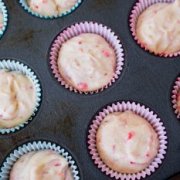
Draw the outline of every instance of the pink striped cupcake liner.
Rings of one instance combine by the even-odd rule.
[[[144,10],[148,8],[150,6],[157,3],[171,3],[175,1],[173,0],[138,0],[134,7],[133,8],[131,12],[130,19],[130,28],[132,35],[135,40],[140,46],[142,48],[149,52],[159,56],[162,57],[176,57],[180,55],[180,51],[178,52],[173,53],[169,54],[158,54],[154,52],[153,52],[150,50],[142,43],[141,42],[137,37],[136,34],[136,25],[138,18]]]
[[[152,111],[144,106],[134,102],[123,102],[125,101],[121,102],[114,103],[110,106],[108,106],[100,111],[97,116],[93,119],[92,123],[88,132],[88,148],[93,161],[94,161],[95,165],[104,173],[112,178],[116,179],[117,180],[119,179],[124,180],[133,180],[145,178],[150,175],[161,165],[163,160],[165,157],[167,146],[167,140],[166,131],[164,126],[159,117]],[[154,128],[158,135],[159,141],[159,149],[157,155],[149,166],[141,172],[129,174],[116,172],[106,165],[101,159],[98,153],[96,146],[96,134],[99,127],[104,118],[109,114],[115,112],[121,112],[126,111],[128,110],[132,111],[135,113],[146,119],[152,126]]]
[[[178,119],[180,119],[180,110],[178,110],[177,102],[178,96],[179,93],[180,95],[180,75],[176,80],[174,86],[173,85],[172,96],[172,100],[173,106],[175,113],[176,114]]]
[[[95,22],[80,22],[82,23],[77,23],[73,25],[72,25],[61,32],[56,38],[52,44],[52,46],[50,50],[50,64],[53,74],[60,84],[71,91],[76,93],[85,94],[92,94],[100,92],[109,87],[118,79],[120,75],[123,68],[124,62],[124,51],[121,43],[119,39],[111,29],[101,24],[99,24]],[[58,66],[57,62],[58,56],[59,51],[63,43],[72,38],[81,34],[83,33],[94,33],[100,35],[107,40],[108,43],[114,48],[116,56],[116,69],[113,77],[109,83],[104,87],[95,91],[87,92],[81,92],[65,82],[65,81],[60,74],[59,69],[58,71]]]

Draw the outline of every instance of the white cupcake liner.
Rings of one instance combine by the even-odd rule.
[[[55,143],[47,141],[32,141],[34,142],[29,142],[22,145],[13,150],[6,158],[0,168],[0,179],[3,180],[8,180],[12,168],[16,161],[22,156],[28,153],[33,151],[48,150],[52,150],[56,152],[62,156],[66,159],[72,172],[72,174],[74,178],[74,180],[80,180],[80,174],[77,166],[75,161],[68,151],[63,148]]]
[[[137,37],[136,34],[136,25],[138,18],[142,13],[143,11],[152,5],[158,3],[171,3],[175,1],[173,0],[138,0],[136,4],[134,6],[131,13],[130,18],[130,29],[132,33],[132,35],[135,40],[140,46],[142,48],[146,51],[147,51],[161,57],[176,57],[180,55],[180,51],[178,52],[167,54],[162,54],[156,53],[150,50],[142,43],[141,42]]]
[[[134,180],[144,178],[151,175],[160,165],[165,157],[167,146],[167,138],[165,128],[163,124],[156,114],[148,108],[147,108],[143,105],[138,104],[134,102],[116,102],[118,103],[113,103],[112,105],[102,109],[95,118],[96,119],[93,119],[92,123],[88,132],[88,148],[93,161],[98,168],[107,175],[111,177],[111,178],[125,180]],[[115,112],[121,112],[126,111],[128,110],[132,111],[135,113],[146,119],[152,126],[156,132],[158,136],[159,140],[159,149],[157,154],[152,163],[145,169],[144,170],[137,173],[127,174],[129,173],[120,173],[116,171],[113,170],[104,163],[101,159],[98,153],[98,151],[96,145],[96,134],[99,127],[104,118],[109,114]]]
[[[176,114],[178,119],[180,119],[180,113],[177,108],[177,99],[178,91],[180,91],[180,75],[176,80],[174,86],[173,85],[172,96],[172,102],[175,114]]]
[[[85,94],[92,94],[100,92],[109,87],[118,79],[120,75],[123,68],[124,62],[124,51],[121,43],[119,39],[111,29],[101,24],[95,23],[97,22],[80,22],[82,23],[77,23],[67,28],[56,37],[54,41],[50,50],[50,65],[53,73],[58,82],[67,89],[76,93]],[[61,76],[59,71],[57,62],[58,58],[59,51],[63,43],[72,38],[81,34],[83,33],[94,33],[99,35],[106,39],[109,44],[113,47],[116,55],[116,69],[113,77],[109,83],[105,86],[102,88],[95,91],[87,92],[82,92],[76,89],[70,85],[66,83],[66,82]]]
[[[9,60],[0,60],[0,69],[6,69],[12,71],[18,71],[30,78],[34,84],[36,91],[36,102],[34,110],[30,118],[25,122],[12,128],[7,128],[1,129],[0,127],[0,134],[6,134],[13,133],[23,128],[32,121],[38,110],[41,102],[41,88],[40,83],[37,77],[33,71],[26,65],[18,61],[7,59]]]
[[[1,0],[0,1],[0,11],[2,11],[3,17],[3,27],[0,31],[0,38],[1,38],[6,30],[8,22],[8,14],[7,9],[3,1]]]
[[[59,18],[67,15],[72,13],[74,11],[80,6],[83,1],[84,0],[77,0],[77,3],[70,9],[63,13],[58,14],[60,15],[52,16],[45,16],[31,10],[32,9],[28,6],[27,1],[28,0],[19,0],[19,2],[24,9],[26,11],[32,15],[40,18],[46,19],[50,19]]]

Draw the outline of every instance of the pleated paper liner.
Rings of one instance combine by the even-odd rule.
[[[167,54],[160,54],[153,52],[150,50],[142,43],[141,42],[136,35],[136,25],[139,17],[142,13],[145,10],[152,5],[158,3],[171,3],[175,1],[173,0],[138,0],[136,4],[134,6],[131,12],[130,18],[129,23],[130,21],[130,29],[133,37],[137,43],[138,45],[139,43],[140,47],[144,49],[144,50],[154,54],[155,55],[162,57],[176,57],[180,55],[180,51],[178,52]]]
[[[88,132],[88,146],[89,152],[95,165],[104,173],[108,176],[114,179],[129,180],[143,179],[155,172],[158,167],[162,164],[163,160],[165,157],[167,146],[167,139],[165,127],[164,127],[162,122],[155,113],[148,108],[147,108],[143,105],[138,104],[134,102],[117,102],[102,109],[94,119],[93,119]],[[158,136],[159,140],[159,148],[158,152],[156,156],[150,165],[145,169],[144,170],[137,173],[128,174],[124,173],[120,173],[113,170],[104,163],[101,159],[98,153],[98,151],[96,145],[96,137],[97,131],[101,123],[106,116],[111,113],[116,112],[123,112],[125,111],[131,111],[144,118],[150,123],[156,132]]]
[[[50,50],[50,65],[53,73],[58,82],[67,89],[76,93],[85,94],[92,94],[100,92],[104,90],[113,85],[113,84],[119,77],[123,68],[124,62],[124,51],[121,43],[119,39],[112,30],[104,25],[96,23],[97,22],[80,22],[82,23],[77,23],[67,28],[58,35],[55,39]],[[105,86],[100,89],[95,90],[97,91],[85,92],[80,92],[82,91],[76,89],[67,83],[66,82],[61,75],[59,71],[57,62],[60,49],[63,43],[72,38],[81,34],[83,33],[92,33],[97,34],[103,37],[114,49],[116,57],[116,68],[114,74],[114,75],[109,83]]]
[[[52,16],[48,16],[42,15],[32,10],[31,9],[28,4],[27,1],[28,0],[19,0],[20,5],[24,8],[24,10],[34,16],[39,17],[37,18],[47,19],[51,19],[60,18],[66,16],[74,11],[80,6],[83,1],[84,0],[77,0],[77,1],[74,6],[65,12],[61,13],[57,15]]]
[[[177,78],[174,84],[172,92],[172,102],[175,114],[176,114],[178,119],[180,119],[180,106],[178,106],[178,98],[180,102],[180,76],[178,77]]]
[[[60,155],[64,157],[67,161],[72,173],[74,180],[80,180],[80,175],[78,167],[75,161],[69,152],[65,149],[59,145],[58,145],[55,143],[48,141],[31,141],[33,142],[28,142],[14,149],[6,158],[0,168],[0,179],[3,180],[8,180],[10,175],[11,170],[16,161],[24,155],[30,152],[44,150],[51,150],[56,152]]]
[[[41,88],[40,82],[39,80],[35,74],[32,69],[31,69],[26,65],[18,61],[8,59],[6,60],[0,60],[0,69],[6,69],[12,71],[17,71],[25,75],[31,79],[34,85],[36,92],[36,102],[33,113],[32,114],[30,118],[28,119],[23,123],[11,128],[7,128],[1,129],[0,127],[0,134],[7,134],[14,133],[18,131],[28,125],[33,119],[37,113],[40,106],[41,100],[42,95],[40,94],[42,93]]]

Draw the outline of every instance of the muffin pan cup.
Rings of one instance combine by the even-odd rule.
[[[51,69],[55,77],[61,85],[73,92],[83,94],[92,94],[100,92],[109,87],[113,85],[113,84],[119,77],[123,68],[124,62],[124,51],[121,43],[119,39],[111,29],[101,24],[99,24],[95,22],[81,22],[73,25],[67,28],[58,35],[52,44],[49,55]],[[72,38],[81,34],[83,33],[94,33],[99,35],[106,39],[106,40],[113,48],[115,52],[116,56],[116,67],[113,78],[111,80],[107,85],[95,91],[87,92],[81,92],[65,82],[63,78],[62,78],[58,69],[58,63],[57,65],[58,55],[61,47],[63,43]]]
[[[146,51],[147,51],[154,54],[155,55],[162,57],[176,57],[180,55],[180,51],[178,52],[167,54],[160,54],[153,52],[150,50],[142,43],[141,42],[136,35],[136,25],[138,18],[144,10],[145,10],[152,5],[158,3],[171,3],[175,1],[173,0],[138,0],[137,2],[132,9],[129,21],[130,24],[129,24],[132,35],[134,39],[140,46],[142,48]]]
[[[165,127],[164,128],[163,124],[156,114],[148,108],[147,108],[143,105],[138,104],[140,103],[130,102],[116,102],[118,103],[114,103],[110,106],[108,106],[100,111],[96,117],[92,120],[92,123],[89,128],[88,135],[87,144],[88,142],[88,149],[91,157],[97,167],[104,173],[112,178],[124,180],[133,180],[138,179],[145,178],[155,172],[157,168],[161,165],[166,153],[167,147],[167,139]],[[156,132],[158,136],[159,140],[159,148],[158,152],[156,156],[152,162],[147,168],[140,172],[130,174],[120,173],[113,170],[104,163],[101,159],[98,153],[98,151],[96,145],[96,134],[99,127],[104,118],[109,114],[115,112],[121,112],[126,111],[128,110],[132,111],[135,113],[146,119],[152,126]]]
[[[18,131],[23,128],[31,122],[36,114],[40,106],[41,100],[41,88],[40,83],[37,77],[33,71],[32,69],[31,69],[26,65],[18,61],[8,59],[6,60],[0,60],[0,69],[6,69],[10,71],[16,71],[20,72],[30,78],[34,84],[36,91],[36,102],[34,110],[30,118],[26,121],[23,123],[14,127],[10,128],[0,128],[0,134],[7,134],[14,133]]]
[[[56,152],[65,158],[67,161],[71,170],[74,180],[80,180],[80,174],[77,165],[75,161],[68,151],[63,148],[55,143],[48,141],[31,141],[33,142],[28,142],[16,148],[7,156],[2,165],[0,168],[0,179],[3,180],[8,180],[10,175],[11,170],[13,166],[20,157],[30,152],[44,150],[51,150]]]
[[[24,8],[23,9],[32,15],[38,17],[38,18],[47,19],[53,19],[63,17],[71,13],[77,9],[81,4],[83,1],[84,0],[77,0],[77,2],[72,8],[67,11],[63,13],[58,14],[60,15],[54,16],[45,16],[31,10],[32,9],[28,6],[27,1],[28,0],[19,0],[20,5]]]
[[[180,119],[180,113],[177,108],[177,97],[178,93],[180,90],[180,75],[176,80],[173,87],[172,94],[172,102],[175,114],[176,114],[178,119]]]
[[[0,1],[0,10],[2,11],[3,17],[3,26],[1,30],[0,31],[0,39],[2,37],[6,30],[8,22],[8,14],[7,9],[3,1],[1,0]]]

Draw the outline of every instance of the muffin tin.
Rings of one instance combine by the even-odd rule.
[[[45,140],[54,142],[66,148],[72,155],[79,167],[81,179],[88,180],[105,180],[111,179],[100,171],[93,162],[89,153],[87,141],[88,130],[93,117],[104,107],[118,101],[134,101],[143,104],[153,110],[161,119],[166,129],[168,138],[168,148],[165,158],[159,168],[150,176],[145,179],[152,180],[162,180],[167,179],[180,171],[180,123],[174,113],[171,101],[171,94],[174,83],[179,73],[180,67],[180,57],[165,58],[156,56],[147,52],[138,45],[131,35],[129,24],[129,19],[132,8],[137,1],[101,0],[89,1],[85,0],[73,13],[65,17],[51,20],[40,19],[35,17],[23,10],[18,1],[5,0],[9,15],[9,24],[6,32],[0,41],[0,59],[20,59],[22,63],[26,64],[35,71],[40,81],[42,88],[42,102],[39,110],[36,116],[32,122],[22,130],[12,134],[6,135],[0,135],[0,162],[1,164],[9,153],[20,145],[27,142],[35,140]],[[119,78],[112,86],[103,91],[96,94],[89,94],[87,95],[71,92],[59,84],[52,73],[49,62],[49,51],[54,39],[63,29],[77,22],[91,21],[106,25],[112,29],[119,37],[123,46],[124,50],[125,65]]]

